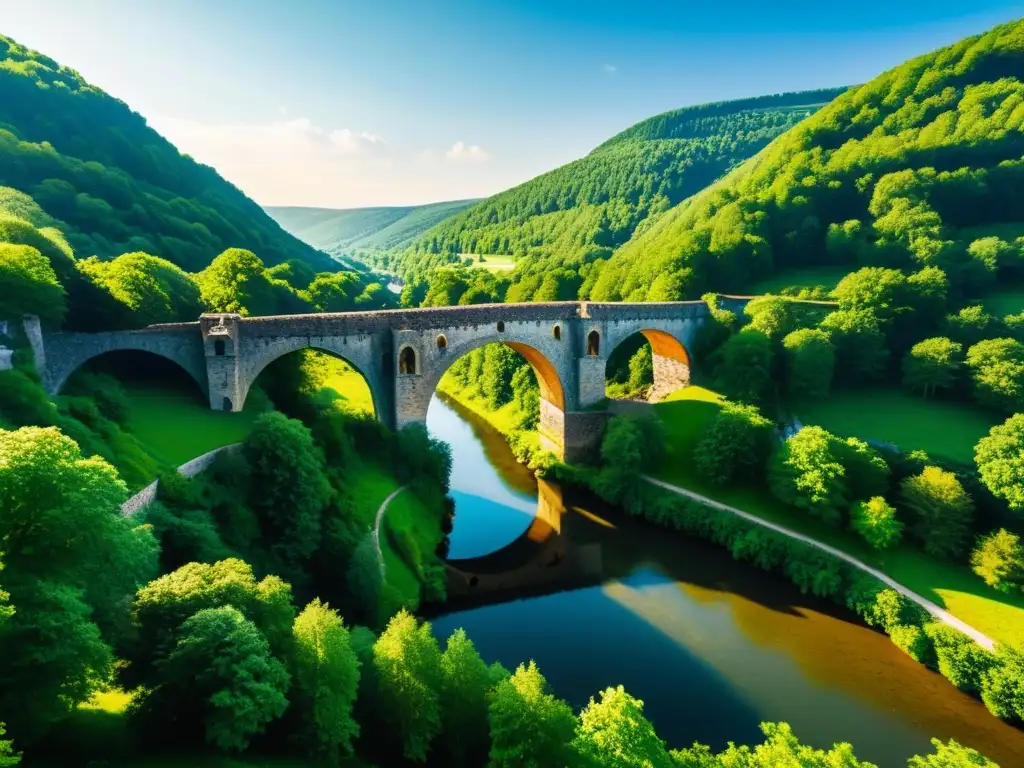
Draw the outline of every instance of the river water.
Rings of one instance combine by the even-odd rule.
[[[557,506],[558,492],[542,482],[539,505],[537,480],[515,460],[500,434],[465,409],[435,397],[427,414],[430,433],[451,443],[453,456],[452,491],[457,507],[448,560],[465,575],[474,574],[474,588],[455,594],[445,612],[429,617],[440,641],[463,626],[486,661],[497,660],[509,668],[534,658],[555,690],[578,710],[604,687],[621,684],[644,703],[644,711],[671,748],[699,741],[721,750],[729,742],[760,742],[759,722],[788,721],[802,741],[824,749],[842,740],[853,744],[859,758],[885,767],[904,766],[909,755],[930,752],[930,737],[951,738],[978,749],[1005,768],[1024,766],[1024,733],[996,719],[978,702],[903,654],[885,636],[861,625],[854,617],[830,603],[805,596],[781,578],[733,561],[726,551],[586,502]]]

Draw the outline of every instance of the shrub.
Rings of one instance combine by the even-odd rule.
[[[984,673],[995,664],[995,656],[980,646],[971,638],[946,624],[938,622],[929,622],[924,629],[931,639],[937,661],[938,671],[958,688],[970,692],[980,691]]]
[[[983,579],[987,585],[1005,592],[1018,592],[1024,584],[1024,548],[1018,535],[1010,533],[1003,528],[980,538],[971,556],[971,564],[973,571]]]
[[[895,545],[901,539],[903,524],[896,519],[896,510],[881,497],[877,496],[869,500],[855,503],[851,511],[851,528],[861,535],[870,546],[876,549],[884,549]]]
[[[930,665],[934,663],[934,651],[929,637],[921,627],[914,625],[896,625],[890,629],[890,638],[895,645],[916,661],[923,664]]]
[[[771,447],[771,422],[762,416],[755,406],[732,403],[726,403],[703,431],[694,451],[694,460],[697,470],[713,484],[725,485],[735,477],[763,467],[767,460]]]
[[[941,557],[955,556],[961,554],[967,545],[974,508],[973,503],[954,474],[934,466],[924,468],[921,474],[904,479],[900,486],[900,503],[912,516],[911,530],[923,543],[926,552]]]

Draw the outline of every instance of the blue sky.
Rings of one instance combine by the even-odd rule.
[[[419,203],[492,194],[583,155],[611,135],[646,117],[685,105],[770,93],[862,82],[908,58],[1024,15],[1024,3],[993,0],[860,0],[842,5],[824,2],[693,2],[537,0],[526,2],[447,0],[369,0],[52,0],[2,1],[0,31],[80,71],[87,79],[128,103],[183,150],[216,168],[261,204],[318,205],[334,207]]]

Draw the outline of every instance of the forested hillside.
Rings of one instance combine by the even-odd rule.
[[[224,249],[235,246],[257,252],[268,265],[299,258],[320,271],[337,268],[331,259],[283,231],[260,207],[211,169],[182,154],[121,102],[86,82],[77,72],[0,35],[0,184],[28,193],[57,224],[77,254],[109,258],[125,252],[142,251],[166,259],[188,271],[199,271]]]
[[[592,260],[609,257],[650,216],[665,211],[706,186],[843,91],[832,89],[689,107],[652,118],[614,137],[585,157],[490,198],[445,221],[424,234],[405,252],[379,261],[411,281],[423,276],[430,267],[459,262],[468,254],[505,254],[530,260],[519,264],[512,282],[527,282],[521,292],[527,300],[538,290],[542,275],[555,268],[569,266],[574,274]]]
[[[309,244],[334,256],[351,256],[360,251],[370,251],[402,247],[436,224],[474,204],[477,200],[458,200],[415,206],[406,206],[340,209],[283,206],[267,207],[265,211],[287,231]]]
[[[718,183],[668,212],[626,244],[600,271],[588,296],[601,300],[695,297],[708,290],[743,291],[764,275],[812,264],[877,265],[912,270],[934,265],[947,273],[954,295],[981,295],[1004,269],[1008,278],[1020,274],[1020,248],[1011,240],[986,241],[986,235],[1006,232],[1006,224],[1024,220],[1024,135],[1024,22],[1015,22],[910,61],[842,95]]]

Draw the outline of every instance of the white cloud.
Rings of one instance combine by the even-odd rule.
[[[336,149],[344,153],[356,153],[373,152],[382,153],[388,150],[388,144],[381,136],[367,132],[356,133],[348,129],[332,130],[329,136],[330,144]]]
[[[618,68],[614,65],[605,63],[602,67],[603,71],[609,74],[615,74]]]
[[[477,145],[467,145],[461,141],[457,141],[445,154],[446,158],[455,162],[482,162],[488,160],[490,155]]]

